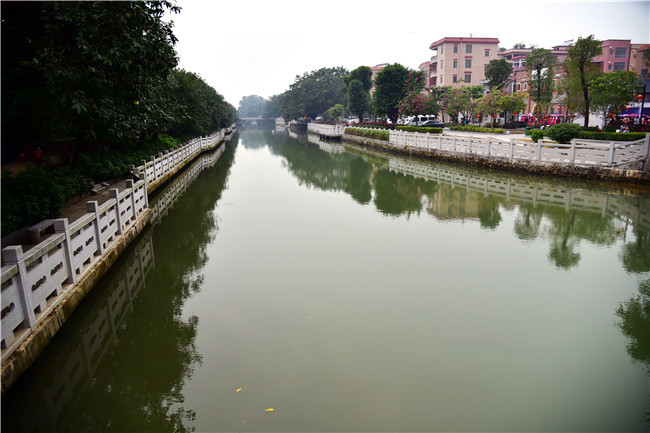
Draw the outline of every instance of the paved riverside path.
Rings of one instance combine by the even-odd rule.
[[[116,188],[121,192],[126,188],[126,179],[115,179],[107,183],[109,186],[103,186],[95,193],[85,193],[70,199],[64,204],[60,217],[63,218],[67,218],[70,224],[87,213],[87,202],[92,201],[97,201],[99,206],[100,205],[109,200],[109,190]]]

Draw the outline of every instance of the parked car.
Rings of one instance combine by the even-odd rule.
[[[419,126],[426,127],[437,127],[442,128],[444,127],[444,123],[439,120],[435,119],[430,119],[420,124]]]

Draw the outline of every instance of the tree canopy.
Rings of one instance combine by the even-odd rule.
[[[328,109],[338,104],[347,105],[346,87],[344,78],[348,75],[348,71],[342,67],[324,68],[297,76],[294,82],[283,95],[281,112],[285,120],[298,119],[306,116],[314,119],[319,113],[323,113]]]
[[[488,85],[491,89],[496,88],[501,88],[509,77],[512,71],[511,65],[504,59],[494,59],[489,62],[485,71],[485,77],[489,80]]]
[[[591,102],[593,108],[598,108],[605,112],[609,109],[615,112],[623,111],[630,101],[634,100],[638,89],[642,82],[634,71],[617,71],[605,74],[600,74],[590,81],[589,86],[591,90]]]
[[[263,97],[256,95],[250,95],[242,97],[239,103],[238,113],[240,117],[253,117],[262,116],[264,108],[267,102]]]
[[[405,85],[409,75],[409,70],[400,64],[397,63],[388,65],[378,72],[374,80],[375,90],[372,97],[375,114],[379,116],[385,115],[395,124],[399,116],[398,107],[401,100],[406,96],[407,92]]]
[[[539,117],[547,111],[552,100],[554,88],[553,75],[553,68],[555,60],[550,50],[542,48],[535,48],[526,56],[526,70],[528,74],[529,84],[529,94],[531,99],[536,103],[535,110],[535,114]]]
[[[359,80],[362,84],[364,89],[368,92],[371,88],[373,83],[372,80],[372,71],[370,67],[366,66],[361,66],[349,72],[351,73],[344,79],[348,86],[350,82],[354,80]]]
[[[74,166],[81,146],[92,141],[112,145],[119,145],[130,142],[141,143],[146,135],[180,129],[205,131],[206,125],[222,124],[226,118],[232,119],[236,115],[218,93],[201,81],[203,97],[213,99],[204,106],[179,106],[177,87],[182,85],[174,72],[177,62],[174,46],[177,40],[172,31],[173,23],[162,19],[167,11],[177,13],[181,10],[171,1],[98,2],[2,2],[2,128],[3,156],[16,155],[25,145],[64,140],[69,141],[69,165]],[[202,125],[180,127],[178,115],[188,120],[192,115],[214,117]]]
[[[577,42],[568,48],[565,62],[567,73],[567,85],[571,94],[579,95],[575,108],[584,112],[584,127],[588,126],[589,121],[590,103],[590,81],[602,73],[598,66],[592,62],[593,58],[602,54],[601,42],[594,39],[593,34],[585,38],[579,37]]]

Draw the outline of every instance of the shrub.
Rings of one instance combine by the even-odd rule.
[[[543,139],[545,134],[544,135],[544,130],[536,129],[529,131],[529,135],[532,140],[536,142]]]
[[[369,129],[356,128],[350,127],[346,127],[344,133],[346,134],[358,136],[386,141],[389,141],[389,130]]]
[[[431,133],[441,133],[443,132],[443,128],[435,127],[426,127],[404,126],[397,126],[395,129],[408,132]]]
[[[90,191],[91,184],[79,172],[64,168],[50,170],[42,166],[35,167],[30,165],[14,174],[3,169],[1,178],[3,191],[1,215],[1,231],[2,235],[24,226],[34,224],[48,218],[54,218],[59,217],[63,206],[67,200],[81,193]]]
[[[501,128],[494,128],[496,129],[489,128],[470,126],[450,126],[449,129],[454,130],[474,132],[491,133],[505,133],[505,129]]]
[[[577,124],[571,123],[560,123],[552,126],[544,130],[544,134],[556,142],[565,144],[570,143],[572,139],[580,137],[583,127]]]
[[[615,141],[633,141],[645,138],[646,133],[627,133],[605,132],[597,132],[583,131],[579,138],[594,140]]]

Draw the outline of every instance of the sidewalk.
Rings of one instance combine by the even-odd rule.
[[[92,201],[97,201],[99,205],[100,205],[109,200],[109,190],[116,188],[121,192],[126,188],[126,179],[116,179],[109,183],[108,186],[103,186],[95,193],[86,193],[68,200],[64,205],[60,217],[63,218],[68,218],[68,223],[73,222],[87,213],[87,202]]]

